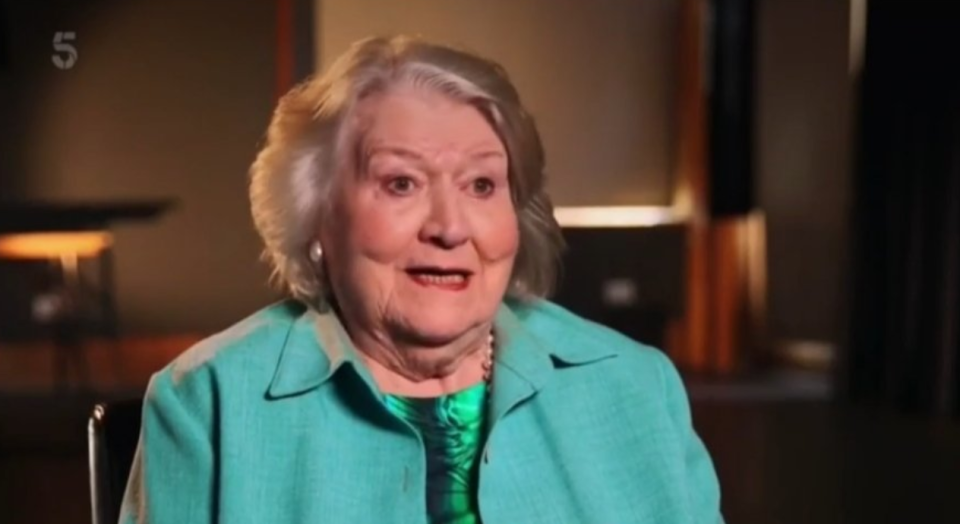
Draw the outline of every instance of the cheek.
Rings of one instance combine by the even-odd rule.
[[[394,220],[387,220],[377,214],[372,214],[357,222],[348,234],[353,235],[352,247],[357,254],[374,260],[378,262],[387,262],[395,258],[397,253],[402,245],[403,226]]]
[[[477,229],[478,247],[481,255],[487,262],[512,264],[519,247],[519,231],[518,218],[511,204],[506,204],[502,209],[495,212],[485,212],[479,221],[479,225]]]
[[[364,205],[353,213],[349,222],[344,224],[340,234],[347,235],[349,239],[347,249],[357,257],[382,264],[389,264],[397,260],[417,237],[418,221],[411,213],[405,213],[373,202],[373,205]]]
[[[378,294],[389,285],[394,262],[407,250],[409,239],[409,221],[399,220],[396,214],[375,206],[365,206],[361,203],[344,198],[333,219],[323,227],[322,236],[330,277],[342,301],[348,296]]]

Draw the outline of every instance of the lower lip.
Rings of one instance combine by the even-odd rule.
[[[463,280],[447,282],[440,282],[414,274],[407,273],[411,279],[416,283],[422,286],[450,291],[461,291],[467,288],[469,284],[470,278],[469,276],[464,278]]]

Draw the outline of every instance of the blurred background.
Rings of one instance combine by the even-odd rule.
[[[0,0],[0,523],[91,522],[86,423],[95,403],[139,398],[150,375],[190,345],[280,298],[270,287],[248,208],[246,178],[279,94],[327,65],[358,37],[412,33],[465,47],[503,63],[538,123],[546,146],[549,188],[569,245],[557,302],[667,352],[683,372],[694,408],[695,425],[714,456],[723,489],[723,511],[729,523],[960,522],[960,338],[960,8],[946,1],[840,0],[203,0]]]

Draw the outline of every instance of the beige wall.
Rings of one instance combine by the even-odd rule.
[[[579,0],[316,0],[318,60],[321,68],[346,49],[350,42],[366,36],[409,32],[463,46],[501,62],[513,78],[526,104],[537,119],[546,147],[551,194],[558,205],[670,204],[674,125],[677,2],[673,0],[622,0],[598,2]]]
[[[42,97],[41,112],[29,119],[26,159],[29,174],[24,194],[43,198],[104,199],[173,197],[180,201],[179,207],[155,224],[120,227],[117,231],[116,269],[122,320],[127,331],[211,330],[227,326],[271,299],[272,295],[265,286],[266,270],[258,262],[259,244],[250,221],[246,193],[246,171],[266,126],[273,103],[274,9],[271,1],[246,2],[171,0],[133,0],[117,3],[75,22],[79,59],[73,71],[53,71],[36,97]]]

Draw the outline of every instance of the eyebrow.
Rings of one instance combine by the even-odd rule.
[[[416,151],[399,146],[376,146],[367,150],[365,156],[368,160],[376,154],[384,153],[422,162],[425,160],[421,154]],[[487,149],[472,153],[469,157],[472,160],[480,160],[490,158],[507,158],[503,152],[489,149]]]
[[[375,155],[380,154],[389,154],[413,160],[422,161],[424,160],[423,156],[419,153],[413,150],[397,146],[375,146],[367,150],[365,155],[367,159],[371,158]]]

